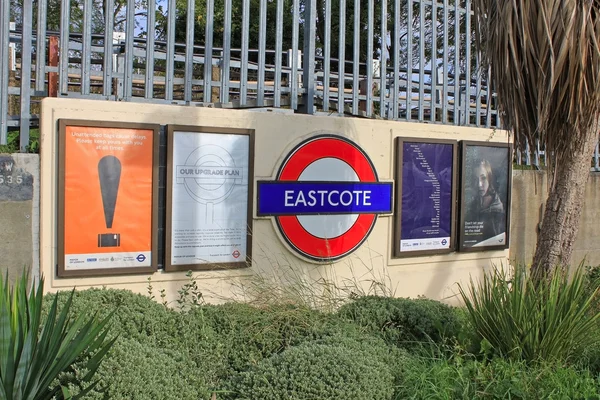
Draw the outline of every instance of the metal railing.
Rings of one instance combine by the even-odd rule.
[[[250,0],[208,0],[204,2],[165,0],[37,0],[23,0],[0,2],[0,144],[6,144],[8,129],[20,128],[21,150],[29,142],[29,128],[37,125],[36,104],[40,96],[62,96],[114,100],[225,107],[287,107],[297,112],[363,116],[398,120],[491,127],[500,125],[495,109],[495,98],[487,83],[488,71],[480,69],[479,56],[474,49],[474,29],[469,0],[259,0],[257,8]]]
[[[488,85],[489,70],[483,70],[475,47],[474,26],[470,0],[257,0],[201,0],[45,0],[0,0],[0,145],[6,144],[10,132],[17,133],[20,151],[27,151],[31,130],[39,125],[39,100],[51,96],[235,108],[277,107],[310,114],[350,115],[372,118],[485,127],[500,127],[495,95]],[[515,162],[543,169],[546,162],[544,149],[538,146],[515,153]],[[592,170],[600,171],[598,146],[591,162]]]

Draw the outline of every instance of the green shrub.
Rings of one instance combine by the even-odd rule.
[[[121,337],[135,339],[141,343],[152,342],[161,346],[169,346],[178,333],[178,326],[181,322],[179,313],[168,309],[145,296],[137,294],[127,290],[105,289],[94,288],[75,292],[71,309],[73,314],[78,315],[87,311],[96,312],[101,316],[108,314],[109,310],[115,310],[111,332],[117,334]],[[53,300],[54,295],[48,295],[46,299],[47,305]]]
[[[280,400],[291,399],[298,400],[309,399],[332,400],[337,399],[341,400],[354,399],[369,400],[392,399],[395,382],[394,370],[391,366],[391,354],[384,342],[373,339],[362,342],[345,338],[329,338],[318,341],[305,343],[295,347],[291,347],[282,352],[260,362],[247,371],[238,373],[229,381],[230,398],[235,399]]]
[[[339,319],[335,315],[324,313],[302,306],[276,304],[260,308],[240,303],[229,303],[216,306],[206,305],[190,311],[189,316],[213,331],[220,341],[223,349],[223,358],[224,374],[230,371],[242,371],[264,359],[282,351],[287,348],[304,342],[325,337],[340,335],[352,337],[363,337],[364,335],[355,325]]]
[[[111,398],[121,395],[127,398],[127,393],[138,393],[141,398],[148,398],[158,386],[147,386],[152,375],[160,376],[166,365],[172,365],[177,371],[164,370],[166,380],[171,373],[175,374],[172,385],[165,381],[161,383],[165,394],[178,391],[184,376],[177,377],[178,371],[200,371],[204,387],[214,387],[220,383],[224,354],[225,342],[216,336],[210,326],[206,326],[202,321],[187,313],[180,313],[167,308],[144,296],[126,290],[104,289],[89,289],[76,292],[73,301],[72,312],[77,315],[85,310],[97,311],[101,316],[111,309],[115,309],[110,334],[119,334],[119,342],[127,343],[129,347],[119,344],[107,356],[107,367],[98,370],[98,377],[104,385],[104,390],[111,394]],[[112,371],[113,367],[123,372],[119,379],[115,379]],[[67,375],[62,377],[63,382],[71,382],[75,375]],[[78,370],[83,368],[81,359],[77,364]],[[193,396],[194,390],[185,392]],[[93,396],[101,396],[97,390]],[[158,396],[157,398],[179,398]],[[139,369],[141,365],[145,365],[144,370]],[[196,390],[202,392],[206,390],[200,388]],[[50,301],[52,296],[45,300]]]
[[[553,360],[564,362],[581,353],[582,349],[594,345],[600,338],[596,325],[600,314],[593,311],[595,293],[590,294],[586,288],[586,281],[583,269],[577,269],[569,280],[567,273],[555,272],[549,280],[538,282],[531,278],[527,269],[523,267],[517,267],[510,278],[505,271],[497,270],[485,274],[482,280],[477,284],[472,281],[468,288],[458,287],[470,316],[477,342],[485,344],[485,349],[489,354],[532,361]]]
[[[407,360],[395,396],[397,400],[412,399],[527,399],[597,399],[599,395],[596,382],[587,371],[579,371],[574,368],[551,364],[541,364],[529,365],[522,361],[515,361],[496,359],[486,362],[458,357],[440,358],[412,357]]]
[[[415,341],[419,342],[432,341],[436,343],[442,342],[444,338],[458,336],[461,329],[461,325],[457,313],[452,307],[436,301],[427,299],[414,299],[366,296],[358,299],[341,307],[338,312],[339,316],[350,320],[374,333],[378,334],[391,344],[405,346]]]
[[[142,344],[133,339],[121,339],[116,344],[97,373],[99,384],[95,391],[90,392],[86,398],[97,399],[126,400],[130,399],[143,400],[152,400],[156,399],[173,400],[187,399],[191,400],[210,399],[210,392],[204,375],[204,371],[189,358],[187,352],[166,349],[148,344]],[[80,389],[72,382],[85,373],[85,369],[75,369],[71,375],[61,377],[62,381],[68,383],[72,392],[77,393]]]

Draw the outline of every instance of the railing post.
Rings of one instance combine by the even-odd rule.
[[[303,78],[303,85],[304,89],[303,100],[303,106],[298,110],[303,113],[310,114],[314,114],[315,94],[315,76],[316,34],[316,0],[307,0],[305,4],[304,15],[305,26],[304,33],[304,49]]]
[[[59,61],[59,42],[56,36],[49,37],[48,47],[49,67],[58,67]],[[58,72],[48,72],[48,97],[58,97]]]
[[[9,29],[10,25],[10,3],[7,1],[0,1],[0,145],[5,145],[7,141],[8,109],[8,97],[9,75],[9,53],[10,33]]]
[[[32,38],[33,20],[33,0],[24,0],[23,5],[23,12],[22,16],[23,20],[22,31],[21,69],[20,117],[20,152],[26,152],[29,141],[31,117],[30,107],[31,91]]]

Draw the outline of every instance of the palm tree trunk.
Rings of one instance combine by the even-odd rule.
[[[555,170],[554,184],[549,185],[550,189],[546,205],[532,266],[532,274],[538,278],[547,277],[553,272],[556,267],[566,267],[570,265],[574,244],[579,228],[587,181],[589,176],[591,158],[597,142],[596,125],[590,133],[573,136],[569,152],[564,153],[560,163],[554,166]]]

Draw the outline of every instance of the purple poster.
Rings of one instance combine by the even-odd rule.
[[[453,207],[454,145],[450,143],[428,143],[403,141],[400,150],[402,154],[401,179],[400,239],[399,252],[450,250],[452,244],[451,237],[452,215]]]

